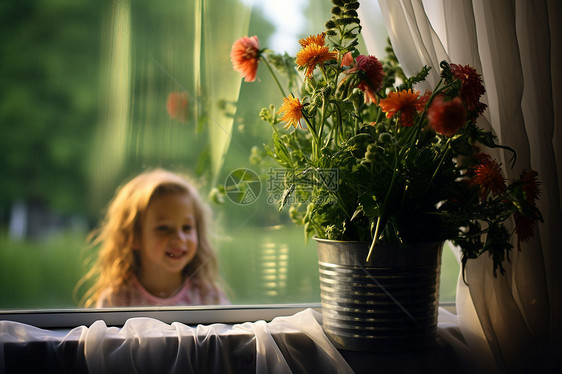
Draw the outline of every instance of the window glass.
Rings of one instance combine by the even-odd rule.
[[[0,309],[76,307],[82,291],[75,294],[73,289],[88,267],[88,259],[96,250],[84,248],[88,234],[99,222],[116,188],[135,174],[148,168],[161,167],[188,173],[195,178],[204,198],[216,184],[231,184],[238,168],[253,170],[249,161],[253,148],[269,141],[271,129],[258,118],[260,108],[282,100],[266,69],[260,70],[257,82],[247,83],[232,73],[229,57],[231,43],[243,35],[259,35],[261,47],[295,54],[298,50],[298,39],[320,31],[330,15],[330,3],[322,0],[259,1],[245,0],[171,0],[164,2],[147,0],[78,2],[70,0],[5,1],[0,8],[1,21],[4,31],[0,45],[0,125],[2,129],[0,143]],[[226,200],[222,205],[211,205],[215,217],[213,242],[218,256],[221,274],[229,288],[229,296],[234,304],[257,304],[319,302],[319,294],[315,244],[304,240],[302,227],[293,225],[285,212],[280,213],[270,199],[273,187],[263,180],[251,201]],[[451,252],[444,250],[441,300],[454,301],[458,265]],[[170,97],[176,93],[186,104],[170,110]],[[381,19],[377,30],[385,29]]]

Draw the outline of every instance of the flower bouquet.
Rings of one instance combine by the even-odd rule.
[[[302,47],[295,57],[260,48],[257,36],[241,38],[233,44],[231,54],[232,66],[249,82],[255,81],[259,64],[265,64],[284,97],[278,109],[272,105],[261,110],[260,118],[272,126],[272,142],[265,146],[265,153],[283,169],[284,191],[279,201],[279,209],[289,205],[289,214],[293,221],[304,226],[305,235],[334,240],[367,241],[371,243],[369,257],[376,243],[404,247],[414,243],[450,240],[461,248],[463,269],[469,258],[475,258],[487,252],[492,256],[494,271],[505,272],[502,264],[513,248],[511,237],[515,233],[518,245],[533,236],[536,224],[542,217],[536,206],[541,187],[534,170],[523,171],[517,180],[505,180],[499,162],[485,152],[491,148],[501,148],[511,154],[510,167],[515,164],[515,151],[498,143],[494,134],[477,126],[478,119],[487,108],[480,100],[485,91],[480,75],[472,67],[442,61],[439,81],[432,91],[420,92],[415,86],[426,79],[430,68],[424,66],[416,76],[405,77],[390,47],[384,61],[357,51],[361,29],[357,11],[359,4],[356,0],[333,0],[332,16],[323,32],[298,41]],[[276,72],[287,81],[287,92],[281,85]]]

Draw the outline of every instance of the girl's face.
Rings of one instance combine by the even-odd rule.
[[[142,277],[161,277],[180,276],[183,269],[195,256],[198,246],[198,237],[196,227],[195,213],[193,207],[193,202],[190,196],[184,193],[169,193],[154,198],[150,203],[143,218],[139,245],[141,271]]]

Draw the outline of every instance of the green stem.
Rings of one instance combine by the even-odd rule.
[[[435,171],[434,172],[430,181],[429,184],[431,184],[436,176],[446,157],[447,157],[450,152],[452,148],[450,144],[451,142],[451,138],[449,138],[445,146],[446,148],[446,150],[443,155]]]
[[[279,131],[275,125],[275,124],[270,122],[270,124],[274,132],[274,133],[278,133]]]
[[[338,102],[334,101],[333,103],[335,107],[337,114],[337,120],[333,122],[336,124],[332,130],[334,142],[337,144],[337,140],[338,130],[342,135],[342,140],[343,138],[343,120],[341,112],[341,109]]]
[[[307,126],[312,135],[313,139],[312,148],[313,146],[313,154],[317,161],[319,157],[319,153],[318,149],[320,145],[319,143],[320,141],[318,134],[315,127],[314,126],[307,116],[303,113],[303,117],[305,120],[307,124]]]
[[[333,196],[337,197],[336,198],[337,203],[344,213],[348,219],[351,219],[351,215],[348,210],[343,201],[339,192],[335,191],[336,192],[332,192]]]
[[[394,151],[395,157],[394,167],[393,170],[393,174],[391,182],[384,200],[381,214],[378,218],[375,233],[366,261],[369,262],[372,252],[377,241],[380,229],[380,225],[382,218],[386,216],[386,212],[387,204],[394,186],[398,173],[398,165],[399,159],[398,154]]]
[[[450,152],[452,148],[451,148],[450,144],[452,137],[447,140],[446,146],[445,144],[446,149],[441,158],[430,180],[426,186],[424,193],[422,197],[426,195],[427,192],[432,184],[440,169],[440,168],[444,162],[445,158],[447,157]]]
[[[260,58],[263,60],[268,69],[272,76],[274,80],[281,92],[283,96],[283,97],[287,97],[284,90],[281,85],[269,63],[265,57],[261,56]]]
[[[326,109],[326,102],[324,98],[322,101],[321,114],[320,121],[320,125],[318,135],[319,139],[321,139],[322,138],[324,126]]]
[[[373,239],[369,250],[368,255],[366,259],[366,262],[369,262],[376,243],[379,232],[380,226],[381,216],[379,216],[377,222],[375,233],[375,235]]]

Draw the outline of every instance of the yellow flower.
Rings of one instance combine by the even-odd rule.
[[[296,130],[298,124],[302,128],[300,121],[303,117],[302,110],[303,106],[298,98],[295,98],[292,94],[291,96],[283,98],[283,103],[279,109],[278,114],[282,115],[281,121],[286,122],[285,126],[284,126],[287,130],[290,126],[294,126]]]

